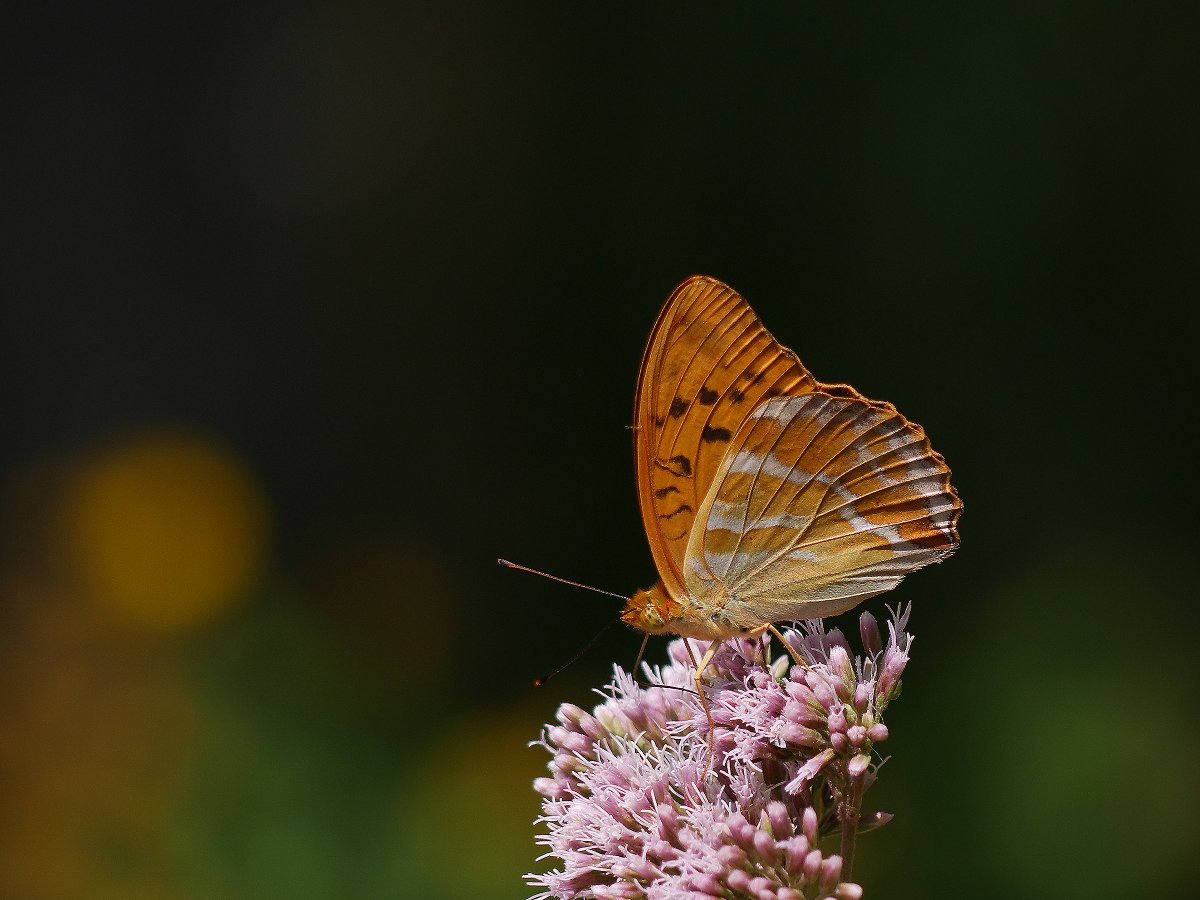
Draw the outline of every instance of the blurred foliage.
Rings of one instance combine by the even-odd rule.
[[[631,663],[639,637],[616,628],[559,680],[536,692],[529,680],[570,656],[616,612],[603,600],[493,567],[498,554],[618,591],[652,580],[634,498],[627,425],[637,363],[658,306],[682,276],[704,271],[735,285],[821,380],[850,382],[921,421],[952,465],[965,505],[962,551],[887,599],[916,600],[914,661],[892,715],[894,755],[873,795],[897,820],[862,843],[867,896],[1183,897],[1199,875],[1192,707],[1197,685],[1189,515],[1196,501],[1188,395],[1197,276],[1196,9],[1108,3],[827,6],[810,4],[615,6],[368,3],[55,5],[13,16],[5,30],[3,98],[11,133],[4,223],[9,254],[0,362],[0,896],[21,898],[526,897],[541,754],[525,746],[563,698],[585,705],[613,661]]]

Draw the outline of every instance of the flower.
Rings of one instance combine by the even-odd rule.
[[[772,900],[862,897],[862,887],[842,878],[857,832],[882,825],[892,818],[886,813],[861,814],[862,797],[882,764],[877,747],[890,736],[881,714],[897,695],[913,638],[904,631],[910,612],[893,612],[885,646],[874,617],[864,612],[859,622],[865,653],[853,658],[843,633],[812,619],[782,634],[801,666],[787,654],[772,657],[768,638],[728,640],[719,648],[703,678],[713,729],[694,688],[693,663],[682,639],[668,645],[669,664],[645,667],[646,687],[618,666],[592,713],[568,703],[559,707],[556,725],[547,726],[538,744],[550,752],[549,775],[533,783],[543,799],[541,842],[562,866],[547,873],[527,875],[530,885],[544,889],[532,899],[677,900],[728,896]],[[840,831],[841,854],[826,853],[819,844]],[[692,641],[696,655],[707,649],[703,642]]]

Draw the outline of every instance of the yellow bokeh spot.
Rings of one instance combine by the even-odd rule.
[[[251,583],[262,564],[267,541],[268,515],[265,501],[252,476],[241,463],[224,450],[198,437],[155,434],[123,442],[82,467],[66,496],[64,525],[65,555],[84,595],[121,622],[169,630],[186,629],[211,620],[226,610]]]

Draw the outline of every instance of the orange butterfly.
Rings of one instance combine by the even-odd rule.
[[[958,546],[956,523],[962,508],[943,458],[932,449],[921,427],[907,421],[891,404],[865,399],[852,386],[817,383],[793,352],[778,344],[740,295],[716,279],[694,275],[672,291],[652,331],[641,367],[635,402],[635,451],[640,509],[660,579],[655,586],[635,592],[622,610],[622,621],[649,634],[668,632],[713,642],[696,667],[696,686],[722,639],[758,635],[778,621],[832,616],[898,584],[907,573],[949,556]]]

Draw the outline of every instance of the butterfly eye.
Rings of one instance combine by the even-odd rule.
[[[636,591],[626,604],[620,616],[622,621],[630,626],[648,633],[659,633],[665,630],[667,617],[660,605],[660,599],[653,588],[649,590],[641,589]]]

